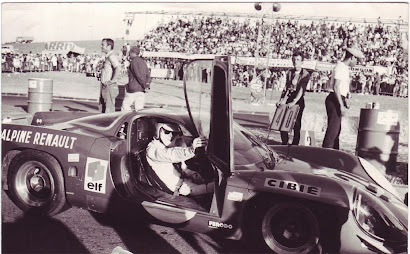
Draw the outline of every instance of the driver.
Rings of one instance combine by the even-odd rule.
[[[178,125],[173,123],[157,123],[156,128],[156,137],[147,145],[146,153],[147,161],[162,182],[175,194],[180,194],[185,196],[190,195],[198,195],[213,192],[214,186],[213,182],[205,184],[203,178],[196,172],[191,170],[186,167],[185,161],[194,157],[196,149],[207,145],[207,139],[199,137],[194,139],[191,146],[187,147],[182,137],[182,132]],[[175,163],[181,163],[180,167]]]

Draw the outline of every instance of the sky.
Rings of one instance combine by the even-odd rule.
[[[17,3],[9,2],[2,2],[1,15],[1,43],[16,41],[17,36],[32,36],[36,42],[57,41],[98,40],[105,38],[125,38],[131,40],[139,39],[164,16],[160,15],[150,15],[142,14],[136,15],[128,36],[126,34],[125,12],[142,11],[170,11],[196,12],[200,11],[208,12],[243,13],[267,13],[271,10],[268,3],[262,3],[262,11],[257,12],[254,7],[254,2],[171,2],[114,2],[77,2],[21,2]],[[409,5],[407,1],[389,2],[328,2],[286,2],[282,1],[279,15],[291,15],[341,17],[364,18],[375,19],[379,17],[383,19],[397,19],[401,16],[404,22],[408,22]]]

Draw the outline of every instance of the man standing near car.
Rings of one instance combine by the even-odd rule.
[[[335,67],[332,74],[331,83],[330,83],[333,87],[333,92],[330,93],[325,100],[326,110],[328,118],[328,125],[323,142],[322,147],[329,148],[339,149],[339,137],[341,130],[341,118],[346,114],[349,107],[346,102],[346,98],[349,92],[350,84],[349,67],[356,66],[358,58],[364,58],[363,53],[355,47],[346,48],[344,62],[338,62]]]
[[[117,56],[113,51],[114,47],[114,41],[108,38],[104,38],[101,44],[101,48],[102,52],[106,54],[105,60],[101,72],[101,78],[100,101],[100,109],[102,113],[106,113],[115,112],[115,99],[119,93],[118,86],[116,83],[120,73],[121,69],[121,64]]]
[[[292,57],[292,61],[295,69],[289,71],[286,77],[286,84],[284,88],[280,100],[276,103],[277,107],[285,103],[287,107],[292,107],[295,105],[299,105],[299,111],[295,123],[293,130],[294,132],[294,136],[292,141],[292,145],[299,145],[302,119],[303,112],[305,107],[304,97],[308,83],[310,78],[310,74],[307,70],[302,68],[304,57],[301,51],[295,51]],[[281,135],[282,145],[288,145],[289,135],[287,131],[281,131]]]
[[[134,46],[129,50],[130,59],[130,63],[128,71],[129,82],[126,86],[126,91],[121,110],[123,111],[132,110],[131,105],[133,104],[136,111],[144,108],[145,100],[145,93],[149,90],[150,86],[150,73],[147,65],[143,58],[139,56],[140,54],[140,50],[138,46]]]

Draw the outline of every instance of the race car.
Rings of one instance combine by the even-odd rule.
[[[336,150],[304,146],[266,145],[246,129],[233,121],[230,76],[231,61],[229,57],[216,57],[212,59],[192,61],[184,70],[183,95],[175,98],[184,98],[186,107],[180,109],[154,108],[135,111],[87,115],[59,112],[44,112],[35,114],[31,125],[2,124],[2,163],[3,187],[12,201],[24,211],[50,216],[55,215],[70,207],[77,207],[100,213],[106,213],[114,206],[141,206],[158,222],[186,231],[215,234],[221,237],[248,240],[256,247],[261,243],[268,250],[275,253],[397,253],[407,251],[408,224],[408,209],[394,189],[381,173],[365,160],[348,153]],[[188,145],[198,136],[209,138],[208,147],[186,163],[190,168],[200,170],[215,186],[212,194],[195,197],[175,195],[161,187],[145,157],[145,149],[155,134],[155,124],[159,122],[177,123],[183,133],[183,138]],[[211,83],[202,83],[196,74],[207,68],[211,68],[212,78]]]

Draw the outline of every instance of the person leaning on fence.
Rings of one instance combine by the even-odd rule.
[[[293,129],[294,131],[294,136],[292,141],[292,145],[298,145],[300,140],[301,123],[304,107],[305,107],[304,96],[308,82],[309,82],[310,76],[309,72],[301,67],[303,63],[303,54],[300,52],[296,52],[293,54],[292,61],[295,69],[289,71],[286,77],[286,84],[283,91],[280,99],[276,105],[279,106],[283,104],[287,104],[287,107],[291,107],[295,105],[299,105],[299,112]],[[283,145],[287,145],[289,138],[288,132],[281,131],[281,139]]]
[[[129,80],[126,86],[126,91],[121,110],[123,111],[132,110],[131,105],[133,104],[136,111],[144,108],[145,100],[145,93],[149,90],[150,86],[150,73],[147,65],[143,58],[140,57],[140,50],[138,46],[134,46],[129,50],[130,60],[130,64],[128,70],[128,74]]]
[[[116,82],[120,74],[121,68],[121,64],[119,60],[117,55],[113,52],[114,46],[114,41],[108,38],[102,39],[101,48],[102,52],[106,54],[102,70],[101,71],[101,79],[100,102],[100,108],[102,113],[115,112],[115,98],[118,96],[119,92],[118,86]]]
[[[346,101],[350,86],[349,67],[354,67],[357,63],[357,58],[364,58],[363,54],[357,47],[351,47],[346,49],[345,56],[343,62],[338,62],[333,71],[331,79],[331,84],[333,91],[326,97],[325,103],[328,120],[328,124],[322,147],[329,148],[339,149],[339,137],[341,130],[341,122],[342,116],[346,114],[349,107]]]

